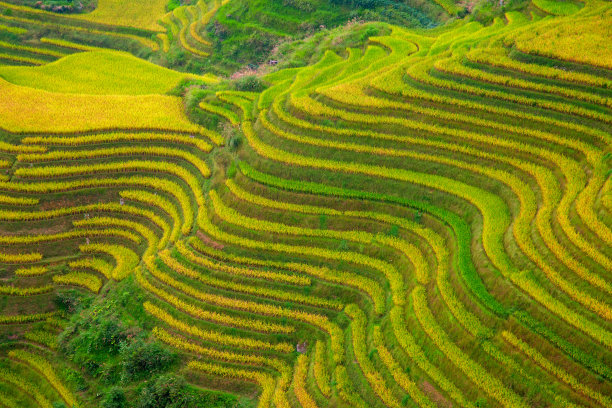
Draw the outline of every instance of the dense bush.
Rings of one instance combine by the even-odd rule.
[[[140,408],[198,408],[202,407],[211,408],[245,408],[254,406],[249,402],[240,400],[235,396],[221,392],[198,390],[188,385],[183,378],[175,375],[168,374],[160,376],[156,379],[147,383],[141,390],[137,402],[133,407]]]
[[[234,82],[234,88],[240,91],[259,92],[263,90],[265,86],[261,80],[261,79],[256,76],[252,75],[250,76],[246,76],[242,77]]]
[[[118,351],[121,345],[127,338],[127,334],[124,327],[115,319],[114,319],[101,322],[97,330],[93,333],[92,344],[93,351],[107,351],[113,353]]]
[[[195,402],[193,396],[189,393],[184,379],[173,375],[165,375],[160,377],[154,382],[150,382],[142,389],[137,406],[139,408],[186,408],[193,407]]]
[[[123,408],[128,406],[127,400],[124,392],[121,388],[113,387],[108,392],[102,401],[101,408]]]
[[[382,6],[390,2],[383,0],[332,0],[330,1],[332,4],[343,5],[348,5],[352,7],[371,8]]]
[[[105,356],[117,354],[121,346],[128,338],[128,331],[116,317],[112,316],[103,316],[105,317],[88,319],[87,317],[77,319],[72,323],[60,337],[60,343],[62,350],[70,356],[75,362],[88,365],[92,368],[96,368],[102,363],[104,363],[104,358],[96,358],[99,356]]]
[[[83,294],[76,290],[65,290],[57,293],[54,300],[55,305],[61,310],[67,313],[72,313],[76,312],[79,308],[83,306],[84,298]]]
[[[158,342],[147,342],[139,339],[130,343],[124,343],[121,349],[121,353],[123,370],[123,379],[126,381],[136,380],[155,373],[160,372],[169,367],[177,358],[176,354],[169,351]]]

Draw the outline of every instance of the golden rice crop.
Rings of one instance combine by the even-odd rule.
[[[158,23],[159,18],[164,15],[166,3],[162,0],[145,1],[139,0],[134,1],[118,0],[98,0],[98,3],[94,11],[86,14],[78,14],[78,19],[83,20],[107,24],[111,22],[116,25],[134,27],[161,32],[162,28]]]
[[[144,289],[170,304],[176,309],[202,320],[211,321],[220,324],[237,327],[242,329],[259,331],[266,333],[290,333],[295,330],[293,326],[271,323],[260,319],[244,318],[231,315],[226,313],[222,313],[206,310],[192,303],[185,301],[169,292],[158,287],[148,281],[138,269],[136,275],[138,282]],[[153,264],[149,264],[148,266],[152,276],[164,283],[186,294],[204,302],[215,304],[223,302],[223,306],[230,308],[235,304],[248,311],[252,311],[248,306],[256,303],[252,302],[246,302],[216,295],[212,295],[199,291],[193,287],[179,282],[174,279],[169,275],[161,271]],[[247,308],[243,305],[247,303]],[[262,308],[266,305],[260,305]]]
[[[99,252],[108,254],[114,259],[115,265],[111,273],[111,277],[116,280],[120,280],[128,276],[140,262],[138,255],[128,248],[120,245],[105,244],[99,243],[90,243],[92,244],[81,245],[79,248],[82,253],[95,253]]]
[[[81,272],[71,272],[61,275],[53,275],[53,282],[57,284],[68,285],[75,285],[84,287],[88,289],[93,293],[97,293],[102,285],[101,279],[97,276],[89,273]]]
[[[8,253],[0,252],[0,262],[7,263],[23,263],[34,262],[42,259],[42,254],[38,253],[24,253],[20,254],[14,253]]]
[[[352,318],[351,326],[353,350],[357,361],[368,382],[376,394],[377,394],[387,407],[396,408],[402,408],[401,402],[397,400],[389,388],[381,374],[376,368],[368,356],[367,350],[366,333],[366,325],[367,327],[366,317],[362,310],[354,304],[349,304],[345,309],[345,313]]]
[[[3,382],[15,387],[29,396],[42,408],[53,408],[50,401],[48,399],[40,390],[40,386],[31,382],[18,373],[6,370],[6,369],[0,369],[0,378]]]
[[[188,324],[174,317],[161,308],[147,301],[143,305],[145,310],[153,316],[172,327],[185,333],[199,338],[203,340],[229,346],[240,348],[271,350],[282,353],[290,353],[294,348],[290,343],[271,343],[247,337],[230,335],[224,334],[218,331],[211,331],[203,330],[197,327]]]
[[[501,334],[504,339],[529,357],[547,371],[548,371],[570,386],[577,391],[597,401],[603,405],[601,406],[612,406],[612,400],[610,397],[602,395],[602,394],[585,385],[578,379],[566,371],[561,367],[555,364],[549,360],[534,348],[511,333],[511,332],[504,330]]]
[[[326,349],[325,342],[318,340],[315,345],[314,356],[314,362],[313,366],[314,378],[318,388],[325,397],[329,398],[331,395],[330,379],[327,368],[327,353]]]
[[[94,270],[106,277],[108,279],[112,278],[111,277],[113,266],[103,259],[99,258],[82,258],[75,261],[69,262],[69,266],[74,269],[79,268],[86,268]]]
[[[305,295],[289,290],[277,290],[264,287],[260,285],[256,286],[252,286],[216,278],[202,274],[184,265],[170,256],[168,249],[159,253],[160,259],[169,267],[174,271],[191,278],[196,279],[209,286],[217,287],[235,292],[239,292],[286,301],[291,301],[321,307],[339,310],[344,306],[339,301],[324,299],[312,296]]]
[[[374,326],[373,343],[378,356],[389,371],[398,385],[407,392],[413,400],[417,402],[420,407],[435,408],[436,406],[408,375],[405,372],[386,347],[380,326]]]
[[[302,276],[283,273],[279,271],[260,270],[256,270],[245,267],[234,266],[198,255],[186,245],[184,241],[180,241],[176,243],[176,248],[182,256],[195,264],[200,265],[208,269],[221,271],[226,273],[255,278],[268,279],[274,281],[284,282],[296,285],[311,285],[311,279]]]
[[[303,354],[300,354],[297,359],[296,365],[294,369],[293,382],[293,390],[302,408],[318,408],[318,405],[309,393],[306,387],[306,380],[309,362],[307,356]]]
[[[4,295],[17,296],[29,296],[41,294],[50,292],[54,288],[50,285],[39,286],[33,287],[20,287],[5,285],[0,285],[0,294]]]
[[[294,227],[286,225],[243,216],[234,210],[224,205],[214,190],[210,190],[209,194],[216,214],[224,219],[242,227],[284,234],[288,234],[329,237],[332,238],[345,238],[356,242],[360,242],[370,244],[373,240],[373,235],[364,231],[348,231],[314,230],[298,227]],[[350,260],[352,262],[372,267],[382,272],[389,282],[396,301],[402,302],[402,298],[400,294],[404,284],[403,278],[391,264],[360,254],[355,253],[349,254],[342,252],[327,250],[322,248],[306,247],[300,250],[316,256]],[[275,247],[289,249],[291,246],[281,244],[271,245],[264,246],[270,250]],[[376,236],[382,241],[383,237]],[[386,243],[393,242],[385,239]],[[246,239],[241,242],[247,242]]]
[[[18,276],[37,276],[42,275],[48,272],[48,268],[45,266],[31,266],[33,267],[24,268],[20,268],[16,270],[15,271],[15,275]]]
[[[42,357],[21,349],[8,351],[9,356],[25,363],[33,368],[43,376],[47,381],[58,393],[68,406],[73,407],[77,407],[78,405],[76,400],[72,393],[68,389],[61,381],[50,363]]]
[[[610,29],[612,25],[612,15],[598,15],[593,17],[577,19],[571,17],[560,21],[558,20],[537,26],[509,38],[506,43],[512,43],[521,51],[574,62],[594,65],[612,70],[612,45],[609,40],[611,34]]]
[[[51,133],[64,132],[80,132],[111,129],[177,131],[200,133],[201,128],[188,120],[184,114],[181,100],[176,97],[161,95],[90,95],[57,93],[15,85],[0,79],[0,92],[4,96],[0,101],[0,127],[15,132],[47,132]]]
[[[407,328],[405,319],[403,315],[405,313],[402,307],[396,306],[390,311],[390,318],[395,336],[400,346],[413,362],[417,364],[441,389],[446,391],[450,397],[461,406],[470,406],[470,404],[460,389],[455,384],[451,382],[443,372],[430,361]]]
[[[34,322],[38,321],[42,321],[57,314],[57,311],[51,311],[53,312],[39,313],[24,315],[0,315],[0,324],[18,324]]]

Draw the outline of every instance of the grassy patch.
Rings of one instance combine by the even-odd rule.
[[[168,92],[184,78],[201,80],[209,83],[215,81],[211,76],[205,76],[187,75],[149,63],[126,53],[110,51],[95,51],[73,54],[60,59],[53,63],[38,67],[0,67],[0,76],[9,82],[19,85],[41,89],[53,92],[104,95],[133,95],[162,94]],[[91,66],[96,66],[95,72],[90,71]]]

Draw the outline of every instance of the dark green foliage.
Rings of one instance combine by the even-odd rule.
[[[399,231],[399,226],[394,224],[395,225],[392,225],[390,229],[388,234],[391,236],[396,237],[398,237]]]
[[[310,41],[311,37],[321,34],[327,35],[329,30],[352,21],[382,21],[405,26],[419,27],[430,27],[436,25],[435,16],[426,14],[400,1],[390,0],[236,0],[221,7],[215,17],[206,27],[208,35],[213,41],[213,53],[206,63],[224,70],[233,71],[250,64],[260,65],[268,62],[275,49],[288,46],[292,48],[300,44],[290,45],[296,41]],[[374,33],[370,32],[361,37],[361,42]]]
[[[166,54],[166,59],[169,66],[174,67],[183,65],[186,60],[187,55],[185,51],[181,48],[177,47],[172,47]]]
[[[60,337],[60,344],[62,348],[67,354],[72,355],[76,362],[83,363],[90,366],[90,371],[96,372],[99,365],[96,361],[102,363],[105,356],[109,354],[113,355],[118,353],[122,343],[128,339],[128,331],[116,317],[109,314],[102,317],[86,318],[77,319]],[[101,358],[96,358],[96,356],[101,356]]]
[[[115,354],[119,349],[121,344],[127,340],[128,335],[126,331],[114,317],[110,320],[102,321],[98,330],[94,333],[92,346],[94,351],[100,351],[104,350]]]
[[[222,51],[227,57],[232,59],[239,63],[243,64],[248,63],[261,64],[265,63],[269,55],[278,42],[278,37],[264,31],[259,31],[255,28],[251,27],[246,27],[243,35],[240,40],[227,38],[223,43]]]
[[[70,383],[74,386],[74,388],[80,391],[87,389],[87,384],[84,378],[81,373],[71,368],[66,368],[63,373],[63,377]]]
[[[102,401],[101,408],[123,408],[129,406],[126,398],[125,393],[122,389],[117,387],[112,387],[108,392]]]
[[[147,318],[142,309],[142,300],[138,286],[129,278],[114,286],[104,297],[92,302],[89,298],[79,299],[72,290],[63,292],[61,298],[63,303],[76,304],[72,309],[79,313],[73,314],[69,324],[60,335],[58,342],[60,350],[73,367],[80,367],[80,372],[71,368],[64,370],[64,378],[77,389],[103,396],[99,403],[103,407],[120,407],[134,406],[125,401],[135,401],[132,389],[138,386],[138,382],[167,371],[177,359],[177,355],[159,342],[151,337],[144,328]]]
[[[166,5],[166,10],[169,12],[175,9],[181,5],[180,0],[169,0],[167,4]]]
[[[137,407],[140,408],[184,408],[193,407],[195,402],[193,396],[188,393],[186,384],[183,378],[172,375],[165,375],[157,378],[155,382],[148,383],[143,389],[140,395]]]
[[[479,398],[474,402],[475,407],[480,408],[485,408],[490,407],[486,398]]]
[[[414,220],[416,223],[420,223],[422,219],[422,212],[419,210],[417,210],[414,215]]]
[[[260,92],[264,90],[265,86],[261,80],[261,79],[253,75],[245,76],[240,78],[233,83],[235,89],[241,91],[256,92]]]
[[[175,375],[161,375],[156,379],[147,383],[140,392],[135,408],[197,408],[201,407],[212,408],[245,408],[251,406],[244,403],[240,402],[235,396],[221,392],[207,391],[197,391],[192,387],[189,386],[183,378]]]
[[[59,309],[67,313],[74,313],[80,308],[84,306],[84,303],[88,302],[85,296],[80,291],[74,290],[65,290],[57,293],[54,302]]]
[[[240,147],[242,145],[243,141],[242,137],[238,134],[233,134],[230,138],[228,142],[228,147],[229,147],[231,151],[237,151]]]
[[[426,27],[431,27],[435,26],[435,22],[428,16],[419,10],[409,6],[401,1],[393,0],[329,0],[332,4],[349,6],[354,9],[363,9],[371,11],[374,10],[377,12],[378,18],[372,18],[372,20],[386,21],[393,23],[397,23],[402,20],[405,20],[407,24],[411,22],[415,25],[420,25]]]
[[[157,373],[166,369],[174,362],[176,361],[177,357],[175,353],[171,352],[158,342],[147,342],[140,339],[135,341],[122,343],[121,352],[123,371],[123,377],[124,381],[131,381],[141,379],[152,374]]]

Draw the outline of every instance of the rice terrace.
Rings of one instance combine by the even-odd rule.
[[[608,0],[0,0],[0,408],[383,408],[612,407],[612,2]]]

